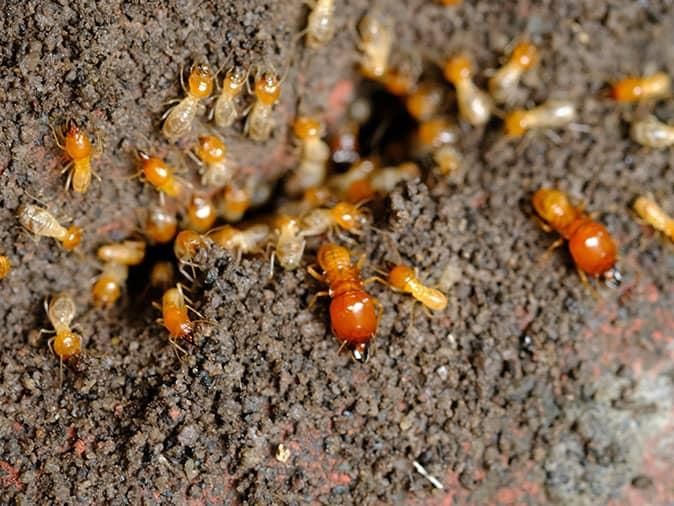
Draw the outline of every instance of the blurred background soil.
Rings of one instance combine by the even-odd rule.
[[[0,13],[0,250],[9,256],[15,268],[0,284],[0,501],[4,504],[544,504],[673,504],[674,434],[674,258],[671,245],[634,218],[629,206],[635,195],[650,192],[673,212],[674,152],[641,149],[627,138],[627,123],[635,110],[606,100],[603,89],[615,77],[659,69],[674,75],[674,9],[671,1],[472,1],[451,10],[426,0],[393,1],[335,0],[338,33],[328,46],[312,52],[293,40],[306,23],[307,9],[300,1],[241,0],[228,2],[5,2]],[[99,270],[93,253],[99,244],[128,237],[138,226],[138,213],[156,200],[156,194],[134,179],[133,147],[148,144],[175,158],[182,152],[161,142],[158,127],[167,101],[180,95],[179,72],[199,58],[223,68],[234,59],[244,65],[268,65],[287,73],[277,114],[279,125],[269,143],[253,144],[236,129],[225,136],[233,158],[246,170],[273,176],[292,166],[297,154],[287,127],[298,112],[339,119],[350,91],[358,89],[355,25],[369,6],[396,18],[396,54],[406,51],[432,61],[464,49],[472,54],[480,70],[477,81],[484,86],[486,69],[498,67],[508,44],[526,31],[541,48],[542,63],[525,78],[520,105],[532,105],[549,97],[575,100],[584,129],[529,134],[521,141],[504,140],[498,119],[483,129],[463,129],[464,167],[449,179],[405,184],[376,208],[376,227],[389,232],[402,257],[417,266],[424,279],[448,291],[449,309],[432,319],[403,296],[376,285],[372,289],[385,308],[373,358],[365,365],[355,364],[330,335],[326,301],[308,310],[308,297],[322,288],[301,269],[268,277],[269,261],[252,256],[235,265],[227,253],[213,248],[201,257],[203,292],[195,295],[197,308],[218,325],[203,325],[184,363],[178,362],[144,290],[146,269],[134,269],[125,301],[105,312],[91,307],[89,286]],[[529,202],[532,192],[544,183],[558,185],[593,210],[619,241],[624,284],[617,290],[601,288],[598,300],[581,285],[565,249],[557,250],[544,265],[537,260],[554,239],[535,224]],[[73,117],[104,139],[104,152],[93,164],[101,179],[83,197],[64,192],[63,159],[49,128]],[[59,389],[59,363],[47,346],[44,298],[61,290],[74,295],[86,351],[80,373],[66,369],[63,387]],[[16,208],[31,196],[41,199],[57,217],[71,217],[86,233],[81,255],[65,253],[51,240],[33,241],[16,221]],[[366,274],[394,259],[389,243],[373,231],[354,249],[368,253]],[[674,118],[674,101],[648,106],[664,119]],[[414,469],[415,460],[444,486],[440,491]],[[286,463],[274,459],[279,443],[291,452]]]

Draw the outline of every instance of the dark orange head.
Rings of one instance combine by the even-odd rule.
[[[333,333],[340,342],[346,342],[352,349],[356,346],[368,343],[377,332],[378,321],[374,298],[362,290],[355,290],[341,294],[332,300],[330,306],[330,319]]]
[[[67,125],[67,129],[64,141],[64,151],[74,160],[80,160],[91,156],[93,150],[90,140],[84,131],[79,128],[75,121],[70,120]]]
[[[121,294],[121,287],[118,281],[110,276],[103,274],[96,281],[92,288],[92,297],[95,306],[102,307],[106,307],[115,303],[119,298]]]
[[[182,230],[177,235],[174,242],[174,253],[177,259],[183,261],[192,259],[196,255],[199,250],[205,243],[205,238],[198,233],[191,230]]]
[[[453,85],[471,78],[472,74],[472,64],[470,59],[464,55],[459,55],[449,59],[446,63],[444,69],[443,68],[445,78]]]
[[[558,190],[546,188],[542,188],[537,191],[532,198],[533,206],[537,214],[548,224],[557,231],[559,231],[569,226],[578,217],[578,212],[570,202],[565,194]]]
[[[246,212],[251,207],[251,196],[248,190],[235,184],[231,184],[226,186],[223,192],[223,197],[221,211],[224,219],[230,222],[236,222],[241,220]]]
[[[357,232],[364,228],[368,224],[366,215],[360,210],[358,206],[347,202],[340,202],[333,207],[330,212],[332,218],[342,229],[353,232]]]
[[[139,151],[138,156],[140,160],[141,169],[146,180],[152,185],[156,187],[160,187],[167,184],[173,176],[173,171],[164,161],[157,157],[151,156],[143,151]]]
[[[632,102],[638,100],[642,97],[643,93],[642,79],[637,77],[627,77],[617,82],[612,86],[611,95],[613,99],[619,102]]]
[[[442,145],[455,143],[458,138],[458,132],[456,126],[447,117],[439,116],[426,121],[421,122],[418,128],[418,141],[422,148],[428,149],[438,147]]]
[[[172,240],[176,233],[177,229],[177,220],[175,215],[160,207],[154,207],[149,210],[145,230],[146,235],[153,241],[157,243],[166,243]]]
[[[413,269],[405,265],[396,265],[389,271],[388,280],[392,287],[398,290],[405,291],[409,291],[409,283],[414,280],[416,276]]]
[[[63,248],[67,251],[70,251],[74,249],[80,244],[82,236],[82,230],[79,226],[71,225],[67,230],[66,237],[62,241]]]
[[[198,137],[198,143],[195,149],[197,155],[205,164],[213,164],[222,162],[225,159],[227,152],[226,144],[217,137],[212,135],[206,135]]]
[[[604,274],[613,268],[617,259],[617,247],[615,242],[606,228],[601,224],[592,220],[588,220],[578,227],[569,239],[569,249],[576,264],[581,270],[592,277],[596,277]]]
[[[422,84],[406,98],[405,104],[408,111],[414,118],[420,121],[424,121],[436,116],[443,103],[445,95],[445,91],[443,87],[433,82],[428,82]]]
[[[77,355],[81,352],[81,337],[77,334],[67,331],[57,333],[53,341],[52,346],[53,351],[61,360],[65,361]]]
[[[190,228],[195,231],[201,233],[205,232],[211,228],[215,222],[217,217],[216,209],[213,203],[209,198],[197,195],[193,195],[187,207],[187,220]]]
[[[512,52],[511,59],[517,66],[525,70],[529,69],[537,63],[538,59],[538,53],[536,47],[531,43],[527,41],[519,42]]]
[[[280,81],[275,74],[267,72],[262,75],[255,83],[255,95],[260,102],[267,105],[273,105],[278,99],[280,95],[281,89]]]
[[[302,116],[296,119],[293,126],[295,136],[302,140],[313,139],[319,138],[321,134],[321,125],[319,121],[312,117]]]
[[[198,99],[203,99],[208,97],[212,93],[214,76],[208,64],[202,63],[192,66],[188,80],[188,91],[191,96]]]
[[[525,134],[528,127],[527,124],[527,111],[522,109],[518,109],[507,113],[504,119],[504,129],[507,136],[514,137],[519,137]]]

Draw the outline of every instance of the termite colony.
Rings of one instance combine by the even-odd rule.
[[[90,302],[99,309],[110,308],[123,298],[130,268],[146,261],[146,249],[168,244],[173,258],[157,261],[150,267],[150,285],[155,291],[158,321],[179,356],[190,352],[201,316],[190,305],[188,285],[198,285],[199,256],[215,247],[228,250],[234,263],[246,255],[266,255],[271,279],[278,267],[285,270],[304,269],[328,289],[306,302],[310,308],[321,294],[329,297],[330,326],[340,346],[349,350],[356,361],[364,362],[370,357],[383,307],[366,287],[377,280],[393,291],[409,295],[430,311],[443,312],[449,303],[446,295],[421,280],[414,265],[401,260],[383,270],[369,265],[364,255],[357,259],[358,243],[365,236],[381,236],[368,202],[383,198],[402,182],[430,176],[440,181],[462,169],[461,132],[499,121],[504,136],[514,142],[534,129],[547,131],[573,126],[580,116],[573,99],[555,97],[528,108],[515,108],[513,97],[522,92],[521,80],[540,63],[540,48],[524,35],[512,43],[502,65],[490,73],[480,69],[472,54],[448,49],[440,60],[413,55],[396,60],[396,23],[383,12],[370,11],[357,22],[359,60],[355,66],[364,81],[398,103],[409,117],[410,133],[400,144],[411,149],[388,166],[373,140],[368,153],[360,149],[365,125],[372,121],[372,101],[356,96],[340,120],[327,122],[327,111],[296,112],[289,120],[277,110],[288,75],[269,66],[225,65],[222,78],[206,61],[195,62],[188,71],[183,95],[165,112],[159,132],[167,145],[160,147],[134,146],[135,167],[130,169],[155,195],[157,202],[142,212],[142,231],[116,243],[100,244],[96,252],[101,272],[91,286]],[[594,277],[613,287],[620,282],[618,245],[607,229],[557,188],[539,188],[532,194],[532,209],[544,228],[562,236],[549,250],[568,241],[569,252],[585,285]],[[275,137],[280,121],[287,121],[298,162],[279,185],[241,169],[221,134],[238,135],[257,145]],[[71,120],[53,130],[56,144],[68,156],[66,189],[86,195],[101,147],[80,124]],[[75,303],[69,294],[54,294],[46,302],[46,315],[56,335],[49,345],[63,364],[79,356],[88,337],[73,333],[70,325],[75,316]],[[79,246],[84,232],[75,224],[67,226],[48,209],[25,201],[18,210],[18,220],[30,234],[56,239],[67,252]],[[662,72],[647,76],[625,78],[611,84],[611,99],[619,103],[651,101],[671,96],[670,78]],[[306,29],[300,33],[307,51],[321,51],[337,33],[334,0],[315,0],[308,14]],[[631,138],[648,148],[663,148],[674,144],[674,128],[647,114],[631,123]],[[650,197],[641,196],[632,204],[639,217],[669,238],[674,238],[674,220]],[[283,189],[283,195],[275,195],[276,213],[251,215],[251,211],[271,201],[273,185]],[[181,168],[173,165],[163,155],[179,146],[185,155]],[[0,279],[11,274],[10,258],[0,255]],[[361,268],[381,272],[384,276],[361,277]],[[458,0],[436,0],[447,8],[457,8]]]

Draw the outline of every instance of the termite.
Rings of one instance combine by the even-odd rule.
[[[410,294],[418,301],[429,309],[439,311],[444,310],[448,303],[447,298],[443,293],[436,289],[424,285],[418,278],[415,270],[408,266],[403,264],[395,265],[389,272],[387,279],[389,284],[394,290]]]
[[[634,121],[631,126],[630,131],[631,138],[636,142],[644,146],[657,149],[662,149],[674,145],[674,126],[669,125],[660,121],[654,115],[649,115],[644,118]]]
[[[210,229],[216,221],[217,215],[216,207],[211,199],[205,196],[193,194],[187,206],[186,213],[186,220],[188,228],[199,233],[203,233]]]
[[[308,48],[315,49],[327,44],[333,37],[335,32],[334,10],[335,12],[334,0],[304,0],[311,6],[312,10],[308,17],[306,32],[306,44]]]
[[[390,55],[393,44],[393,28],[391,19],[373,13],[369,13],[363,17],[359,25],[360,38],[359,47],[362,52],[360,66],[361,73],[367,78],[377,80],[381,79],[386,73],[388,69]]]
[[[274,258],[278,258],[279,264],[286,270],[291,270],[295,269],[300,265],[306,244],[305,240],[300,233],[300,221],[295,217],[287,215],[280,215],[275,218],[274,222],[276,233],[276,242],[274,251],[272,255],[272,273],[273,271]]]
[[[73,225],[66,229],[57,220],[49,211],[31,204],[24,204],[18,208],[18,219],[22,226],[35,235],[53,238],[60,242],[66,251],[70,251],[76,248],[80,244],[82,236],[82,231],[80,227]]]
[[[409,114],[419,121],[424,121],[436,116],[440,110],[445,100],[445,90],[438,84],[434,82],[427,82],[419,85],[417,89],[408,96],[405,100],[406,107]]]
[[[450,174],[459,168],[461,160],[460,154],[455,146],[458,140],[458,130],[455,124],[448,118],[444,116],[439,116],[434,118],[421,122],[416,133],[416,148],[420,155],[431,155],[436,165],[437,171],[442,174]]]
[[[200,267],[194,263],[194,258],[201,249],[209,247],[212,243],[210,238],[191,230],[182,230],[177,235],[174,242],[174,253],[180,264],[180,272],[192,282],[194,277],[194,267]],[[184,265],[190,265],[193,271],[193,275],[189,276],[184,270]]]
[[[363,234],[364,229],[368,224],[368,213],[365,212],[356,205],[346,202],[340,202],[331,208],[320,208],[312,210],[302,218],[302,236],[309,236],[320,235],[327,232],[330,233],[336,229],[339,228],[357,235]]]
[[[11,269],[11,263],[8,257],[4,255],[0,255],[0,280],[6,277],[9,273]]]
[[[332,175],[328,178],[326,186],[336,194],[343,197],[354,182],[369,178],[370,174],[374,172],[377,166],[373,160],[366,158],[351,165],[347,171],[343,173]]]
[[[93,171],[92,172],[91,162],[94,155],[94,150],[90,140],[86,133],[79,127],[75,121],[71,119],[67,122],[66,129],[62,142],[54,130],[53,130],[56,143],[67,155],[72,160],[64,167],[63,172],[69,171],[65,186],[66,190],[72,185],[73,190],[77,193],[82,193],[86,192],[90,184]]]
[[[128,277],[128,265],[112,262],[107,262],[104,266],[101,274],[92,287],[92,296],[94,304],[99,307],[108,307],[114,304],[120,297],[123,285],[125,284]]]
[[[235,172],[233,167],[227,156],[227,148],[223,141],[213,135],[205,135],[199,137],[194,152],[198,158],[202,178],[201,182],[203,186],[220,188],[229,182],[233,177]]]
[[[548,101],[536,107],[527,110],[523,109],[519,109],[509,112],[504,119],[504,129],[507,136],[514,137],[520,137],[528,130],[532,129],[555,128],[559,128],[567,125],[575,120],[577,116],[575,105],[572,102],[564,100],[548,100]]]
[[[455,86],[459,111],[460,116],[471,125],[476,126],[484,125],[489,120],[493,107],[492,101],[488,94],[478,88],[472,79],[473,72],[471,61],[464,55],[459,55],[449,59],[444,66],[444,75],[447,80]]]
[[[200,63],[192,66],[188,80],[188,84],[185,90],[186,96],[176,105],[167,111],[164,116],[165,118],[162,129],[163,134],[171,143],[187,134],[190,130],[199,108],[201,101],[209,97],[213,89],[214,76],[208,64]]]
[[[221,128],[228,128],[239,118],[240,112],[237,106],[237,99],[241,93],[246,83],[248,76],[248,72],[239,66],[233,66],[227,73],[223,81],[221,93],[218,97],[212,110],[212,115],[216,125]]]
[[[562,245],[564,240],[568,241],[569,249],[581,279],[586,282],[586,276],[604,278],[608,284],[617,285],[621,282],[621,275],[615,266],[617,259],[617,247],[614,240],[606,228],[598,222],[592,219],[579,208],[571,204],[566,195],[562,191],[546,188],[542,188],[535,192],[532,200],[535,211],[543,221],[544,229],[551,229],[557,231],[562,237],[550,246],[549,251]]]
[[[114,243],[101,246],[97,251],[97,255],[99,259],[105,262],[112,262],[129,266],[138,265],[143,261],[145,255],[146,245],[145,241],[137,241],[127,240],[120,243]]]
[[[180,340],[184,340],[191,344],[193,343],[194,322],[189,318],[188,309],[197,314],[196,310],[187,305],[185,296],[183,292],[182,286],[179,282],[175,287],[170,288],[165,291],[162,297],[161,305],[158,306],[162,313],[162,318],[157,319],[157,323],[163,326],[169,333],[169,342],[173,345],[176,350],[187,353],[178,343]],[[156,303],[153,304],[157,307]]]
[[[661,232],[671,240],[674,241],[674,219],[670,216],[651,198],[644,196],[640,196],[634,202],[633,207],[636,212],[643,221],[647,223],[655,229]]]
[[[280,96],[281,90],[281,81],[275,73],[271,72],[264,72],[256,79],[254,87],[255,100],[249,113],[247,119],[244,129],[244,133],[253,140],[259,142],[266,141],[270,136],[275,125],[275,121],[273,115],[273,108]]]
[[[532,68],[538,62],[538,55],[536,47],[528,41],[522,41],[517,44],[513,50],[507,63],[495,72],[489,81],[489,87],[490,93],[496,102],[501,103],[507,102],[512,96],[524,72]]]
[[[175,198],[179,198],[187,193],[187,183],[175,175],[175,170],[159,157],[152,156],[143,151],[138,151],[139,166],[143,178],[155,188],[159,192],[162,199],[164,195]]]
[[[162,207],[154,206],[148,210],[145,226],[145,235],[152,241],[156,243],[163,244],[170,242],[176,234],[178,225],[175,214]]]
[[[62,371],[63,363],[78,356],[81,352],[82,342],[82,337],[71,330],[71,324],[75,316],[76,310],[76,306],[72,298],[63,292],[52,297],[49,303],[45,300],[45,310],[49,320],[54,330],[55,336],[49,340],[48,344],[55,355],[59,357],[61,370],[61,382],[62,380]],[[40,332],[50,332],[44,330]]]
[[[333,333],[343,346],[347,346],[356,361],[363,363],[368,360],[370,352],[370,344],[376,333],[381,312],[381,307],[377,300],[364,291],[364,283],[361,279],[359,266],[352,264],[349,251],[345,248],[333,243],[325,243],[318,249],[317,260],[322,273],[316,272],[312,266],[308,268],[308,273],[318,280],[327,284],[330,289],[326,292],[320,292],[313,296],[314,302],[318,296],[328,296],[332,299],[330,305],[330,320]]]
[[[612,98],[619,102],[632,102],[645,100],[662,98],[671,95],[671,81],[669,76],[663,72],[658,72],[651,75],[638,77],[633,76],[622,79],[613,84],[611,91]]]
[[[330,150],[327,144],[321,139],[322,131],[322,124],[314,118],[302,116],[296,119],[293,127],[295,135],[300,141],[302,150],[299,164],[285,184],[286,192],[294,196],[312,187],[320,186],[325,179],[327,162],[330,157]]]
[[[225,225],[212,230],[208,233],[208,237],[217,245],[235,254],[235,262],[239,262],[243,254],[262,252],[270,234],[269,226],[262,224],[256,224],[243,229],[239,229],[229,225]]]

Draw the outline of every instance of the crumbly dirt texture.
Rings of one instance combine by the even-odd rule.
[[[302,269],[268,276],[268,260],[247,256],[236,266],[228,254],[215,248],[200,256],[202,288],[192,295],[205,319],[185,360],[178,361],[150,303],[158,294],[143,294],[147,270],[134,268],[125,300],[106,312],[92,308],[90,294],[97,245],[132,235],[142,209],[156,201],[156,193],[134,179],[133,147],[146,144],[179,161],[191,140],[170,148],[159,137],[160,118],[168,100],[180,96],[179,71],[199,58],[223,68],[232,58],[244,65],[269,65],[287,74],[276,114],[279,125],[269,143],[255,144],[240,136],[240,125],[224,137],[241,168],[271,177],[292,166],[296,155],[287,126],[297,112],[340,117],[345,91],[358,88],[355,26],[371,2],[335,0],[337,35],[325,48],[310,52],[293,38],[305,25],[308,8],[299,1],[147,2],[140,5],[117,1],[84,3],[8,1],[0,14],[0,182],[0,250],[10,257],[14,270],[0,284],[0,501],[4,504],[575,504],[673,504],[674,442],[674,256],[671,244],[636,220],[628,206],[637,194],[651,192],[673,213],[674,151],[643,150],[628,140],[627,123],[636,110],[607,101],[602,88],[617,76],[659,70],[674,74],[674,13],[671,1],[553,2],[479,0],[449,9],[427,0],[372,2],[396,22],[396,55],[406,50],[433,61],[460,50],[471,52],[479,69],[477,83],[485,85],[485,69],[498,67],[507,44],[526,31],[541,48],[541,64],[525,78],[518,104],[527,106],[551,98],[571,98],[578,106],[580,128],[505,140],[498,119],[483,129],[462,129],[463,168],[449,179],[434,177],[402,186],[375,207],[375,225],[385,233],[368,233],[352,249],[367,253],[366,275],[396,259],[391,243],[428,283],[440,285],[450,296],[447,310],[430,318],[406,297],[374,284],[371,289],[385,307],[373,358],[365,365],[354,363],[330,334],[326,300],[308,309],[308,298],[323,288]],[[555,236],[544,233],[532,218],[530,194],[543,184],[557,185],[588,206],[618,239],[625,282],[618,290],[600,288],[598,300],[580,284],[565,248],[555,251],[546,264],[537,261]],[[93,164],[100,178],[83,197],[64,192],[63,159],[49,129],[72,117],[101,135],[103,151]],[[59,364],[38,329],[49,328],[43,309],[44,298],[63,290],[73,295],[86,350],[77,371],[67,368],[59,388]],[[33,241],[16,220],[17,206],[32,199],[41,199],[57,217],[70,217],[86,231],[80,255],[64,252],[52,240]],[[671,122],[674,102],[644,105]],[[438,490],[413,467],[414,460],[444,486]],[[289,454],[275,458],[281,443]]]

